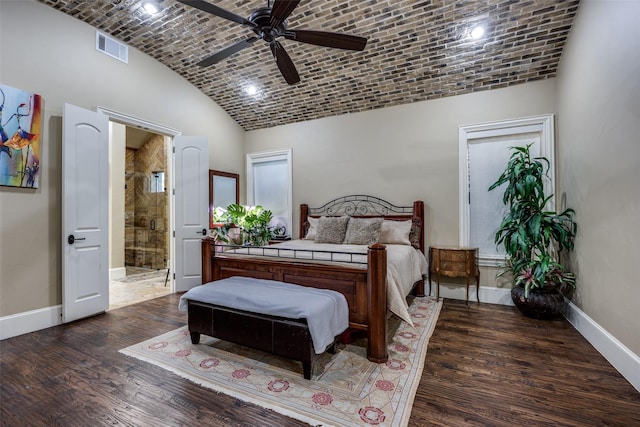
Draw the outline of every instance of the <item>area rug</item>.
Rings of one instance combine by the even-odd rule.
[[[311,380],[303,379],[301,363],[285,359],[202,335],[200,344],[193,346],[186,326],[121,350],[125,354],[161,367],[205,387],[269,409],[316,426],[407,426],[415,394],[421,377],[429,339],[435,326],[442,304],[429,297],[416,297],[408,309],[413,321],[413,327],[392,316],[389,322],[389,360],[381,365],[366,360],[366,340],[362,339],[346,345],[340,344],[335,355],[325,353],[315,363]]]

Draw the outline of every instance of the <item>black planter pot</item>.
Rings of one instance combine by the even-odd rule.
[[[545,291],[533,290],[529,292],[528,298],[525,298],[525,289],[521,286],[517,286],[512,289],[511,293],[512,299],[515,305],[525,316],[538,319],[553,319],[559,317],[563,311],[565,306],[565,302],[564,298],[560,292],[556,290]]]

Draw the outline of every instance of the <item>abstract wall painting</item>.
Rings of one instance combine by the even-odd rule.
[[[41,147],[42,99],[40,95],[0,84],[0,185],[5,186],[29,188],[38,188],[39,178]]]

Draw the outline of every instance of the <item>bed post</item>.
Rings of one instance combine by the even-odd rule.
[[[386,318],[387,306],[386,283],[386,272],[387,260],[386,247],[381,244],[374,244],[368,247],[368,259],[369,271],[367,279],[368,295],[367,309],[368,313],[367,346],[367,359],[376,363],[382,363],[388,361],[387,346],[387,337]]]
[[[300,205],[299,232],[299,239],[303,239],[305,235],[305,227],[304,225],[307,220],[308,214],[308,205],[306,204],[302,204]]]
[[[202,239],[201,245],[202,251],[201,250],[202,260],[202,284],[204,284],[213,281],[212,262],[212,250],[215,250],[215,240],[210,237],[206,237]]]
[[[425,252],[424,231],[425,227],[424,214],[424,201],[415,201],[413,204],[413,214],[414,218],[419,218],[421,222],[421,233],[419,237],[419,243],[420,249],[424,254]]]
[[[426,255],[425,245],[424,238],[425,231],[424,210],[424,201],[414,201],[413,206],[413,214],[414,220],[418,219],[420,222],[420,228],[421,232],[419,236],[419,246],[422,253]],[[425,294],[425,277],[423,276],[422,280],[417,284],[413,291],[414,295],[423,297]]]

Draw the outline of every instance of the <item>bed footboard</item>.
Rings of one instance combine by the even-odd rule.
[[[202,277],[203,283],[239,276],[273,280],[305,286],[338,291],[344,295],[349,306],[350,327],[359,330],[366,331],[368,340],[367,356],[369,360],[378,363],[384,362],[388,359],[386,329],[387,298],[386,293],[386,249],[384,245],[374,244],[368,248],[368,270],[362,269],[311,263],[225,256],[224,253],[215,253],[215,241],[211,237],[202,240]]]

